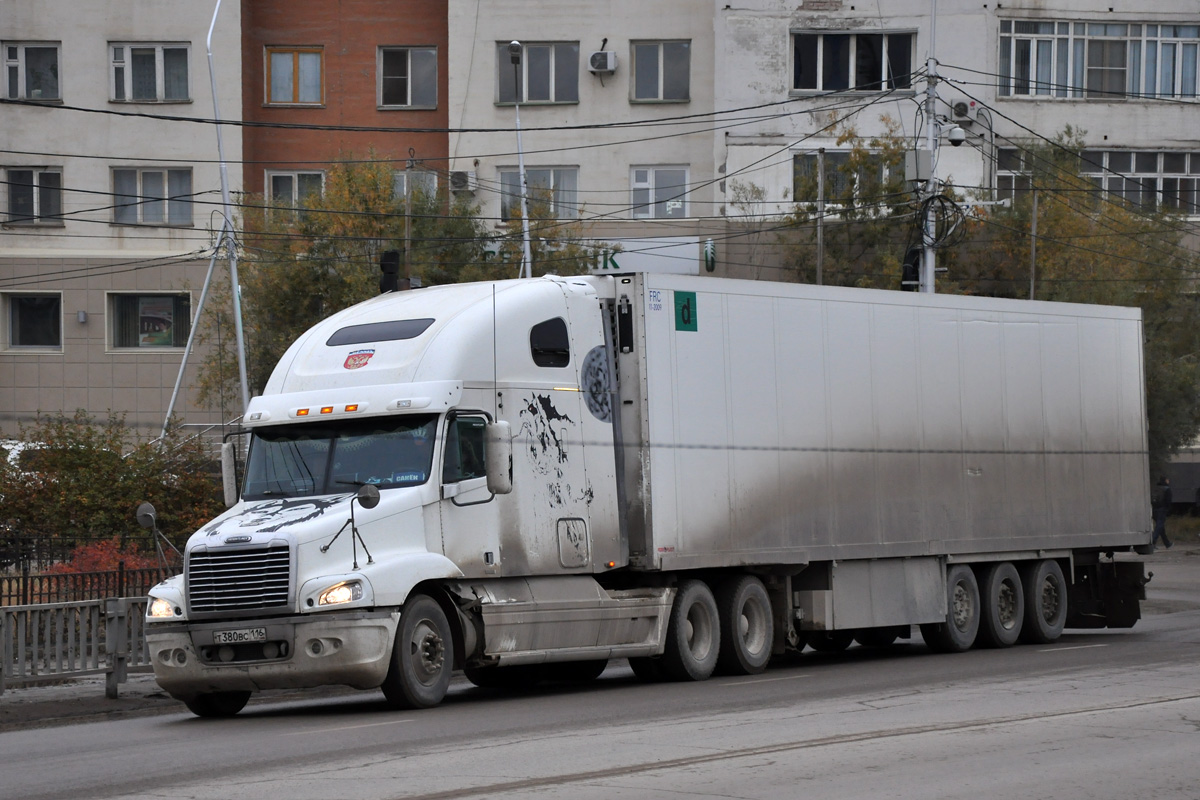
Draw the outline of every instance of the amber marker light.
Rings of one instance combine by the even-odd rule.
[[[617,562],[613,561],[608,561],[607,564],[608,568],[615,568]]]
[[[301,417],[309,415],[309,409],[306,408],[302,409],[297,409],[296,415]]]
[[[344,411],[347,412],[356,412],[360,406],[357,404],[350,404],[345,406]]]
[[[334,406],[324,406],[326,407],[321,407],[320,412],[322,415],[329,414],[333,414]]]

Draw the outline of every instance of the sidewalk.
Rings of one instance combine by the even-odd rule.
[[[44,727],[168,713],[186,713],[185,706],[160,690],[150,674],[133,674],[119,689],[119,699],[105,698],[105,677],[97,676],[68,681],[55,685],[8,688],[0,698],[0,733],[34,727]],[[1142,603],[1143,617],[1200,608],[1197,590],[1200,585],[1200,544],[1179,543],[1169,550],[1160,548],[1152,555],[1138,557],[1146,563],[1146,572],[1155,574],[1147,587],[1147,600]],[[254,694],[250,704],[261,704],[339,696],[366,696],[372,694],[344,687],[323,687],[318,689],[269,691]]]

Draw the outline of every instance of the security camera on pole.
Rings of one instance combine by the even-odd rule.
[[[526,172],[525,170],[521,140],[521,132],[519,116],[519,108],[523,85],[521,78],[521,60],[523,47],[519,41],[513,40],[508,46],[511,61],[514,66],[515,80],[515,91],[514,98],[519,178],[521,193],[521,209],[523,240],[523,255],[519,278],[532,277],[532,260],[530,243]]]

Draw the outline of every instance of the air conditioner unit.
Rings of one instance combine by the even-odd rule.
[[[614,73],[617,67],[617,53],[614,51],[595,51],[590,54],[588,62],[588,70],[594,74],[607,73]]]
[[[453,193],[474,193],[477,189],[477,177],[475,171],[452,171],[450,174],[450,188]]]
[[[977,110],[975,101],[956,101],[952,105],[952,113],[953,121],[961,125],[962,124],[971,125],[976,119]]]

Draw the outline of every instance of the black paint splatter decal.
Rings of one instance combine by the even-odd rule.
[[[285,527],[305,522],[321,516],[331,507],[345,501],[351,495],[343,495],[330,498],[284,498],[259,502],[246,508],[241,514],[214,523],[203,529],[204,533],[210,537],[229,532],[233,528],[252,528],[260,532],[275,532]],[[266,527],[259,527],[273,523]]]
[[[610,378],[607,354],[603,346],[596,346],[590,350],[583,360],[581,371],[581,385],[588,410],[599,420],[607,423],[612,421],[612,397],[610,391]]]

